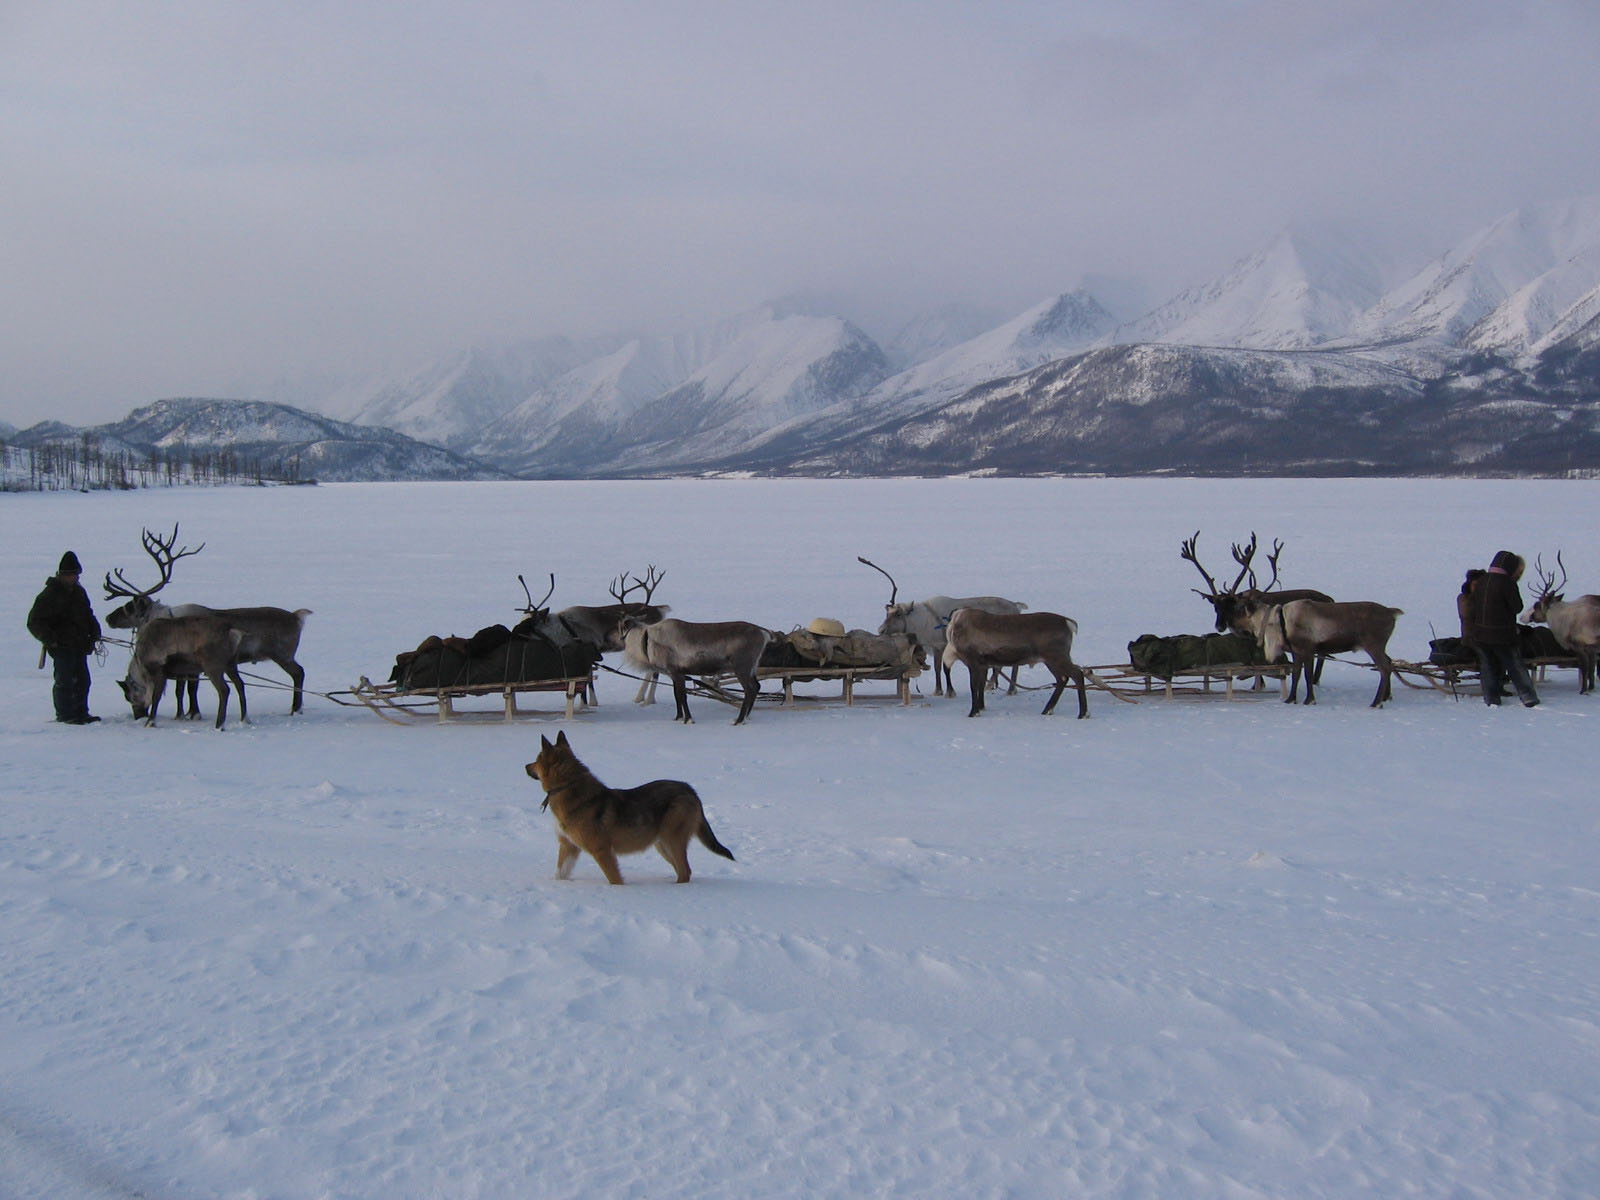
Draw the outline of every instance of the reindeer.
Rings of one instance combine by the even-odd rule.
[[[630,665],[644,671],[665,673],[671,676],[676,708],[674,719],[693,724],[687,700],[686,681],[689,675],[702,676],[734,675],[743,687],[744,698],[734,725],[742,724],[747,718],[760,691],[756,673],[760,658],[772,635],[767,629],[745,622],[694,623],[669,618],[650,624],[628,616],[622,623],[625,656]]]
[[[1257,535],[1252,531],[1248,545],[1233,544],[1232,551],[1234,560],[1241,565],[1239,575],[1226,590],[1218,588],[1215,581],[1199,562],[1196,553],[1199,530],[1194,535],[1181,543],[1180,556],[1194,564],[1207,584],[1208,590],[1191,589],[1211,603],[1215,611],[1215,628],[1217,632],[1249,633],[1248,617],[1253,610],[1264,605],[1284,604],[1299,600],[1332,602],[1333,597],[1312,589],[1273,590],[1278,581],[1278,561],[1285,543],[1275,538],[1273,551],[1267,556],[1273,575],[1265,588],[1258,588],[1252,562],[1258,548]],[[1248,576],[1250,586],[1241,592],[1240,586]]]
[[[670,610],[670,606],[652,604],[653,593],[665,576],[651,564],[642,580],[625,572],[613,580],[609,590],[617,603],[600,606],[571,606],[553,613],[545,606],[555,590],[555,575],[550,574],[550,587],[540,601],[534,602],[523,575],[518,576],[528,602],[522,609],[524,620],[517,627],[517,632],[543,636],[558,647],[581,647],[590,662],[597,661],[603,653],[623,651],[623,623],[628,617],[648,625],[662,620]],[[654,703],[655,673],[649,672],[643,682],[635,699],[637,703]]]
[[[958,608],[968,608],[998,614],[1019,614],[1027,608],[1026,604],[995,596],[962,597],[934,596],[922,601],[896,604],[898,586],[888,571],[858,555],[858,561],[882,573],[891,582],[891,596],[885,607],[885,618],[878,631],[879,635],[906,635],[923,647],[934,667],[936,696],[955,698],[954,685],[943,659],[947,638],[947,623]],[[1016,694],[1016,670],[1012,669],[1008,694]]]
[[[1055,687],[1041,714],[1049,715],[1054,709],[1069,678],[1075,682],[1079,700],[1079,720],[1088,716],[1084,672],[1071,660],[1071,650],[1078,626],[1074,620],[1051,612],[1023,613],[994,613],[974,608],[958,608],[949,619],[942,662],[947,672],[958,661],[968,665],[973,702],[968,717],[976,717],[984,708],[985,679],[992,668],[1044,664],[1054,677]]]
[[[147,529],[142,532],[143,547],[156,564],[160,578],[153,587],[141,589],[132,584],[121,569],[106,573],[104,583],[106,599],[127,598],[127,602],[111,612],[106,619],[109,627],[137,630],[153,619],[177,616],[217,616],[239,632],[238,664],[271,660],[288,675],[294,686],[290,714],[301,713],[305,672],[295,658],[305,621],[312,611],[304,608],[293,612],[270,606],[217,609],[195,604],[167,606],[152,598],[171,581],[174,563],[182,558],[196,554],[205,546],[175,550],[179,526],[175,523],[172,533],[165,540]],[[241,689],[241,717],[244,713],[244,697]]]
[[[203,674],[211,680],[219,695],[215,728],[221,730],[225,722],[229,690],[225,678],[232,680],[239,693],[241,721],[246,719],[243,682],[236,670],[242,633],[214,614],[156,618],[146,621],[137,633],[128,676],[119,683],[137,718],[144,718],[147,726],[155,726],[157,709],[168,679]]]
[[[652,604],[653,593],[664,578],[665,572],[659,572],[651,563],[644,578],[633,575],[631,583],[626,572],[618,576],[608,588],[617,603],[600,606],[572,606],[556,612],[552,620],[576,640],[586,642],[602,652],[617,652],[623,649],[623,622],[630,618],[645,624],[656,624],[670,612],[670,606]],[[641,599],[629,600],[637,592],[643,594]]]
[[[1292,657],[1293,667],[1287,703],[1296,703],[1300,678],[1304,675],[1306,688],[1305,705],[1315,704],[1311,664],[1319,657],[1360,649],[1366,651],[1380,671],[1379,685],[1370,706],[1379,707],[1391,698],[1392,662],[1385,648],[1402,610],[1370,602],[1327,602],[1299,599],[1280,605],[1257,606],[1247,617],[1251,632],[1257,639],[1268,662],[1278,662],[1287,654]]]
[[[1561,576],[1560,581],[1542,569],[1542,560],[1536,559],[1535,569],[1538,580],[1537,596],[1526,618],[1529,622],[1546,623],[1557,641],[1579,659],[1581,695],[1595,690],[1597,652],[1600,648],[1600,596],[1585,595],[1566,602],[1561,589],[1567,584],[1567,573],[1558,550],[1557,561]]]
[[[1280,539],[1274,539],[1274,548],[1267,558],[1273,574],[1265,589],[1259,588],[1252,562],[1258,548],[1257,534],[1252,531],[1248,545],[1232,544],[1232,556],[1240,566],[1239,574],[1227,589],[1219,589],[1212,577],[1199,562],[1196,550],[1199,530],[1180,544],[1180,556],[1193,564],[1207,584],[1207,590],[1191,589],[1214,606],[1216,631],[1253,635],[1252,613],[1265,606],[1279,605],[1301,600],[1332,602],[1333,597],[1313,589],[1274,590],[1278,580],[1278,561],[1285,544]],[[1311,679],[1319,684],[1326,656],[1318,656],[1313,665]],[[1248,578],[1250,586],[1241,592],[1239,587]],[[1264,685],[1259,675],[1254,686],[1259,689]]]

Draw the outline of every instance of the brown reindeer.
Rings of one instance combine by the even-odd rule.
[[[244,690],[237,669],[241,633],[216,616],[194,615],[147,620],[137,633],[128,677],[119,682],[136,718],[143,717],[148,727],[155,724],[157,710],[168,679],[203,674],[210,679],[219,695],[215,728],[224,728],[229,691],[226,679],[231,679],[239,691],[241,719],[245,719]]]
[[[196,604],[167,606],[152,598],[170,582],[175,561],[197,553],[205,546],[176,550],[178,524],[166,539],[145,529],[142,534],[144,548],[157,566],[160,580],[150,588],[137,588],[120,569],[106,573],[104,587],[107,599],[125,598],[127,602],[108,614],[107,623],[112,628],[138,630],[154,619],[178,616],[216,616],[240,632],[237,663],[272,661],[289,676],[293,686],[291,714],[298,714],[302,709],[305,671],[295,659],[306,618],[312,613],[307,609],[290,611],[270,606],[216,609]],[[241,691],[241,717],[245,706]],[[194,692],[191,685],[190,699],[193,704]],[[179,715],[183,713],[180,692]]]
[[[1293,661],[1290,690],[1285,702],[1296,703],[1300,677],[1305,676],[1305,705],[1315,704],[1311,666],[1315,658],[1359,649],[1367,652],[1380,672],[1380,681],[1370,707],[1379,707],[1391,698],[1392,662],[1385,648],[1402,610],[1370,602],[1326,602],[1298,600],[1280,605],[1267,605],[1255,608],[1250,615],[1251,629],[1269,662],[1278,662],[1287,654]]]
[[[647,624],[630,617],[623,619],[624,650],[628,663],[637,669],[668,674],[672,680],[675,703],[675,720],[693,724],[687,700],[687,680],[690,675],[713,677],[732,673],[742,686],[744,698],[734,724],[745,722],[760,691],[756,673],[762,653],[772,636],[767,629],[742,621],[706,623],[687,622],[671,618]]]
[[[943,661],[947,670],[958,661],[967,664],[973,701],[968,717],[975,717],[984,709],[985,681],[991,668],[1044,664],[1054,677],[1055,687],[1041,714],[1048,715],[1053,711],[1069,679],[1076,683],[1079,701],[1079,720],[1088,715],[1084,672],[1072,661],[1071,651],[1078,624],[1071,619],[1051,612],[1000,614],[962,607],[952,614],[947,625]]]

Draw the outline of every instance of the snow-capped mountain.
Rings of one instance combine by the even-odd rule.
[[[838,318],[792,318],[776,327],[754,330],[678,387],[639,410],[634,434],[641,444],[622,461],[688,464],[735,453],[772,428],[862,395],[889,373],[889,362],[879,346],[860,329]],[[803,328],[780,327],[801,320]]]
[[[1578,342],[1586,349],[1600,323],[1600,284],[1581,295],[1550,327],[1546,332],[1528,347],[1528,356],[1535,358],[1564,343]]]
[[[754,453],[729,468],[805,476],[929,474],[1161,473],[1238,475],[1562,472],[1600,467],[1600,403],[1593,398],[1600,362],[1589,362],[1588,402],[1426,382],[1370,357],[1327,351],[1266,351],[1149,344],[1100,347],[1016,376],[980,385],[948,403],[860,433],[766,457]]]
[[[481,430],[473,452],[488,459],[521,462],[535,462],[551,443],[562,439],[608,440],[639,407],[677,386],[693,368],[696,343],[693,338],[633,338],[614,351],[579,365],[532,392],[516,407]]]
[[[1253,349],[1305,349],[1344,335],[1358,317],[1378,301],[1383,293],[1385,266],[1359,242],[1335,230],[1284,230],[1264,248],[1242,260],[1221,278],[1187,290],[1139,319],[1116,328],[1107,343],[1146,342]]]
[[[1470,236],[1383,297],[1351,327],[1351,337],[1356,342],[1424,341],[1443,346],[1524,353],[1566,315],[1566,311],[1600,281],[1600,196],[1517,209]]]
[[[1600,201],[1584,200],[1511,214],[1385,293],[1380,288],[1391,268],[1345,238],[1287,233],[1209,285],[1189,291],[1102,340],[1102,349],[1062,356],[1024,372],[995,370],[951,396],[946,389],[1002,361],[1020,319],[889,380],[868,398],[880,403],[781,429],[729,464],[735,469],[830,473],[1105,471],[1580,470],[1600,469]]]
[[[1048,299],[1006,322],[882,381],[857,407],[874,420],[939,404],[982,382],[1021,372],[1089,347],[1116,325],[1114,318],[1090,292],[1080,289]]]
[[[884,348],[896,371],[912,367],[954,347],[970,341],[1000,324],[1004,316],[992,310],[962,303],[948,303],[919,314],[905,323]]]
[[[517,406],[533,392],[588,360],[612,351],[618,339],[580,341],[565,337],[551,337],[499,347],[470,349],[429,366],[404,381],[372,384],[365,399],[359,399],[352,420],[359,424],[391,428],[422,440],[464,452],[479,440],[485,428]]]
[[[704,454],[726,453],[774,425],[867,391],[889,372],[883,351],[863,331],[841,318],[811,316],[771,304],[687,335],[632,340],[613,354],[585,364],[552,381],[484,431],[475,448],[476,454],[527,472],[563,474],[612,467],[689,462]]]

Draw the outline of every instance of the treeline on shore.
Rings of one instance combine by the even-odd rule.
[[[0,491],[69,491],[121,490],[192,485],[255,484],[296,484],[316,482],[302,477],[299,456],[263,456],[240,452],[231,448],[175,446],[145,450],[131,448],[105,449],[95,437],[85,436],[75,441],[19,446],[0,440]]]

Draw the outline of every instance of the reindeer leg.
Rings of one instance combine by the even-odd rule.
[[[1079,702],[1078,720],[1085,719],[1089,716],[1086,691],[1086,681],[1084,673],[1076,664],[1071,664],[1070,673],[1075,680]]]
[[[985,682],[987,670],[975,661],[968,660],[969,678],[972,696],[969,718],[978,716],[983,710],[985,706]],[[951,698],[955,695],[952,683]]]
[[[232,681],[238,697],[239,717],[241,723],[249,723],[247,708],[245,688],[242,679],[237,669],[237,664],[230,664],[226,669],[228,678]]]
[[[1380,652],[1373,652],[1371,656],[1373,661],[1379,668],[1380,677],[1378,687],[1373,700],[1369,706],[1374,708],[1381,707],[1384,703],[1392,698],[1390,689],[1391,661],[1387,654]]]
[[[221,672],[209,674],[218,694],[218,710],[214,728],[220,730],[224,727],[228,702],[229,690],[227,683]]]
[[[1054,689],[1042,711],[1042,715],[1050,715],[1053,711],[1064,690],[1068,677],[1064,671],[1059,674],[1052,670],[1054,678]]]
[[[1315,703],[1315,698],[1313,690],[1312,666],[1314,661],[1313,656],[1297,654],[1293,656],[1297,673],[1303,677],[1305,685],[1305,705],[1311,705]]]
[[[1006,695],[1010,696],[1015,695],[1017,691],[1017,684],[1019,667],[1012,667],[1010,673],[1009,684]]]
[[[753,673],[746,678],[740,680],[744,691],[744,699],[734,724],[738,725],[745,722],[755,703],[759,693],[759,683]]]
[[[146,723],[146,727],[152,727],[156,724],[157,708],[165,690],[166,680],[165,675],[157,674],[151,681],[150,690],[151,694]]]
[[[640,686],[636,694],[634,702],[639,705],[645,706],[654,704],[658,673],[653,670],[648,670],[641,679]]]
[[[680,720],[686,724],[694,723],[690,713],[687,699],[686,676],[675,671],[671,676],[676,710],[674,720]]]
[[[293,685],[293,693],[291,705],[291,715],[299,714],[302,710],[303,692],[305,673],[303,668],[293,658],[285,659],[273,658],[274,663],[289,676]],[[243,717],[242,708],[242,698],[243,694],[241,689],[241,718]]]

